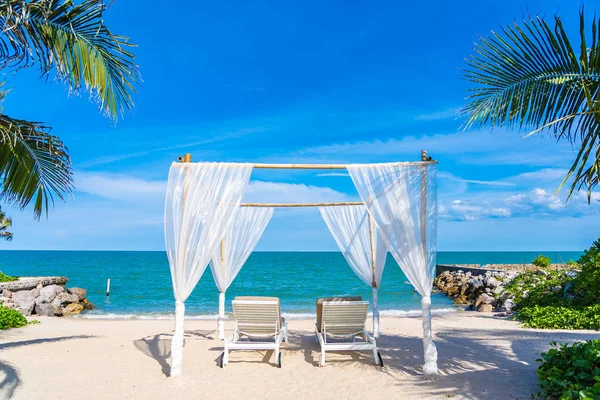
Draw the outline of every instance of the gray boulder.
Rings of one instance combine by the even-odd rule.
[[[57,295],[53,301],[53,302],[57,301],[62,305],[73,302],[72,301],[72,297],[70,294],[63,292]]]
[[[7,289],[4,289],[2,292],[2,296],[7,298],[11,298],[13,294],[13,292]]]
[[[87,290],[82,288],[74,287],[68,289],[68,293],[72,294],[77,296],[79,301],[83,301],[87,294]]]
[[[32,312],[35,305],[35,299],[31,291],[27,290],[22,290],[24,291],[19,291],[14,293],[11,299],[13,303],[14,303],[16,307],[23,315],[27,316],[31,315],[31,311]]]
[[[41,316],[48,316],[53,317],[55,314],[54,309],[52,305],[48,303],[40,303],[42,304],[37,304],[35,307],[35,313]]]
[[[49,303],[53,301],[56,296],[64,291],[64,290],[61,286],[55,285],[44,286],[40,291],[40,296],[39,294],[40,302],[45,303]]]
[[[491,289],[495,289],[496,288],[500,285],[500,281],[499,281],[494,277],[492,276],[487,279],[487,284]]]
[[[513,299],[508,299],[504,302],[503,307],[504,311],[508,312],[506,313],[511,313],[512,311],[515,306]]]
[[[58,316],[62,315],[62,309],[61,302],[59,299],[55,298],[50,304],[52,308],[54,315]]]

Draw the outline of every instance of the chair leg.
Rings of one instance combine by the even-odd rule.
[[[324,367],[325,365],[325,353],[324,349],[321,349],[320,363],[320,367]]]
[[[376,346],[373,350],[373,354],[375,363],[377,365],[381,364],[380,363],[378,351]]]

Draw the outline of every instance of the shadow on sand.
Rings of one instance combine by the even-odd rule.
[[[0,360],[0,397],[10,399],[14,396],[14,392],[21,383],[17,370],[13,366],[6,362]]]
[[[385,364],[383,369],[375,365],[371,352],[332,352],[328,354],[325,367],[346,366],[386,374],[397,383],[400,392],[410,384],[412,396],[424,398],[435,396],[457,397],[467,399],[528,399],[538,391],[536,373],[538,353],[547,349],[550,341],[556,340],[568,342],[597,338],[598,332],[543,331],[521,328],[476,330],[465,327],[441,329],[435,333],[435,341],[438,351],[439,376],[426,376],[422,373],[423,355],[422,340],[413,336],[393,335],[382,335],[378,340],[378,346]],[[314,368],[318,368],[320,349],[312,331],[291,331],[289,343],[282,345],[283,360],[285,369],[285,358],[300,355]],[[161,367],[164,374],[168,376],[171,340],[171,334],[161,334],[134,341],[136,348],[157,361]],[[235,363],[257,363],[264,362],[275,365],[271,351],[257,351],[263,358],[247,357],[229,361]],[[186,331],[186,340],[199,340],[216,339],[213,332]],[[214,364],[217,365],[223,345],[215,340],[215,346],[208,349],[217,353]]]

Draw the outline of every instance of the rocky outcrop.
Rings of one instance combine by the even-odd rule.
[[[75,287],[66,289],[65,285],[68,280],[66,277],[33,277],[31,278],[21,278],[17,281],[11,282],[0,283],[0,301],[4,307],[18,310],[25,316],[35,315],[46,316],[68,316],[78,314],[85,310],[91,310],[95,308],[93,304],[87,299],[87,290]]]
[[[483,312],[500,312],[511,313],[515,306],[514,299],[507,297],[504,291],[504,286],[514,278],[519,273],[516,271],[488,271],[481,275],[474,275],[470,272],[459,271],[445,271],[436,278],[433,285],[442,292],[454,300],[455,304],[468,306],[472,310]]]

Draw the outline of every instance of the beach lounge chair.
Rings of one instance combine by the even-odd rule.
[[[236,350],[275,350],[275,359],[278,367],[282,368],[282,362],[280,350],[280,345],[282,341],[288,342],[288,331],[287,324],[281,315],[279,298],[275,297],[260,297],[245,296],[241,297],[236,297],[232,302],[234,318],[236,324],[234,333],[232,337],[224,342],[224,351],[221,358],[221,368],[228,364],[229,351]]]
[[[325,351],[372,351],[375,362],[378,366],[383,367],[383,361],[377,348],[376,341],[366,330],[366,323],[369,306],[369,301],[362,301],[362,297],[334,297],[317,299],[317,312],[316,335],[321,348],[320,367],[325,366]]]

